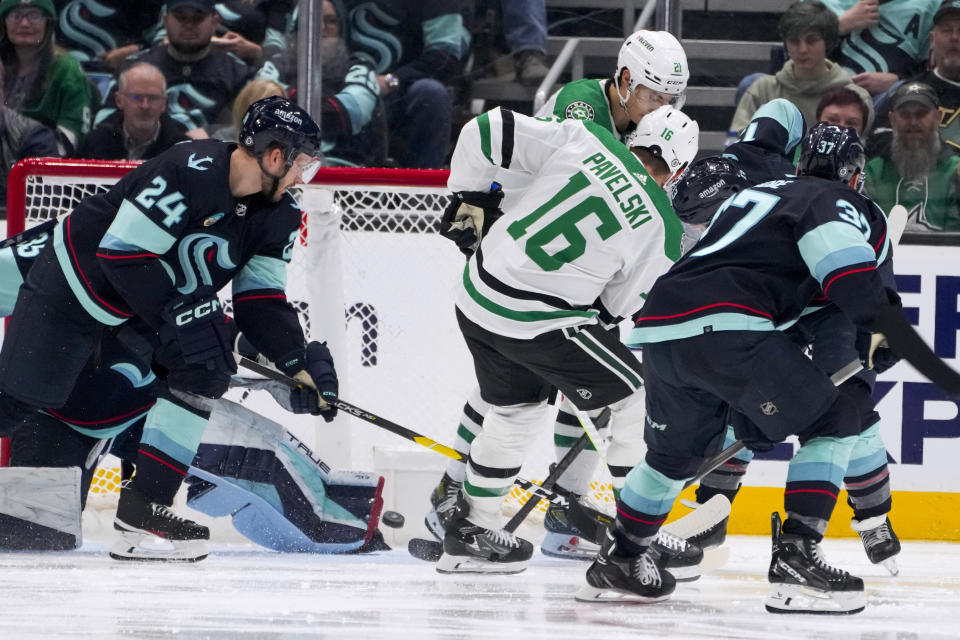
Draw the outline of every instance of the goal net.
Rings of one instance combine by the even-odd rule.
[[[297,308],[309,339],[327,341],[335,358],[343,400],[446,444],[454,441],[462,405],[474,384],[472,362],[457,328],[452,300],[453,289],[463,270],[463,258],[454,245],[437,234],[439,219],[449,199],[445,171],[324,168],[310,184],[296,189],[305,219],[288,273],[288,298]],[[231,390],[228,395],[287,427],[319,453],[327,463],[336,468],[375,469],[386,459],[409,458],[411,467],[422,467],[425,451],[434,483],[447,460],[355,418],[341,414],[331,425],[311,416],[294,416],[282,410],[266,393]],[[8,236],[50,218],[67,215],[84,197],[105,191],[138,163],[126,162],[29,159],[16,165],[10,175],[8,195]],[[542,479],[552,456],[551,431],[545,424],[542,445],[523,475]],[[115,459],[97,472],[91,492],[116,493]],[[518,490],[511,496],[509,510],[517,507],[526,496]],[[606,488],[597,483],[596,500],[610,501]]]

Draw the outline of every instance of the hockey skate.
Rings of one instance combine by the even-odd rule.
[[[468,520],[469,507],[462,495],[457,501],[454,514],[448,522],[443,542],[443,554],[437,563],[436,570],[441,573],[519,573],[526,569],[526,564],[533,554],[533,547],[530,542],[502,529],[492,530],[476,525]]]
[[[555,487],[555,491],[562,494],[566,500],[562,503],[550,503],[547,508],[544,523],[546,534],[541,543],[541,552],[546,556],[578,560],[594,560],[605,537],[605,530],[612,523],[613,518],[584,504],[583,497],[573,493],[567,493]]]
[[[870,561],[874,564],[881,564],[894,576],[898,575],[899,571],[896,558],[901,549],[900,542],[893,529],[889,519],[886,515],[881,515],[859,521],[855,519],[851,521],[851,528],[858,533],[864,546],[865,551]]]
[[[190,520],[177,516],[167,506],[152,502],[130,483],[122,488],[114,524],[119,537],[110,550],[110,557],[119,560],[188,562],[200,561],[208,556],[207,543],[209,536],[209,529]]]
[[[657,559],[658,566],[670,573],[677,582],[686,582],[698,580],[701,575],[701,563],[705,554],[699,546],[683,538],[661,529],[651,544],[650,549],[654,552]]]
[[[438,541],[443,541],[447,523],[454,513],[458,496],[463,483],[454,480],[445,472],[440,482],[430,494],[431,510],[426,514],[424,522],[427,528]]]
[[[766,610],[773,613],[853,614],[861,611],[865,608],[864,587],[862,579],[827,564],[819,545],[813,539],[796,535],[782,534],[779,513],[773,512],[772,521],[773,552],[768,578],[771,583],[771,591],[765,603]]]
[[[702,504],[694,501],[681,499],[679,503],[695,511],[664,526],[663,530],[673,533],[700,547],[703,552],[703,559],[700,564],[700,572],[704,573],[718,569],[727,563],[730,553],[729,547],[724,545],[731,506],[729,499],[718,493]]]
[[[676,588],[676,580],[671,573],[660,568],[658,552],[652,547],[639,556],[627,556],[619,553],[612,533],[608,529],[603,547],[594,561],[586,572],[586,585],[582,586],[575,596],[576,600],[583,602],[627,602],[650,603],[667,599]]]

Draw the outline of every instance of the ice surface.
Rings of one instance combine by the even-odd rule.
[[[92,543],[73,553],[0,553],[0,638],[279,638],[370,638],[374,640],[459,638],[612,640],[623,638],[853,639],[862,640],[960,638],[960,544],[905,542],[900,558],[901,576],[890,578],[882,567],[870,565],[857,540],[829,540],[823,545],[829,561],[865,578],[868,608],[857,616],[772,615],[763,611],[770,540],[763,537],[730,537],[731,559],[725,568],[694,583],[682,584],[671,600],[655,605],[584,604],[573,601],[587,564],[536,555],[526,573],[510,576],[445,576],[401,550],[363,556],[313,556],[272,553],[253,547],[214,545],[209,559],[193,565],[122,563],[109,559],[105,542]]]

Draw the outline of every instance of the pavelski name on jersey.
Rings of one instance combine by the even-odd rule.
[[[654,280],[679,257],[682,230],[664,192],[648,174],[638,159],[605,128],[590,121],[532,118],[496,108],[465,125],[454,152],[448,186],[455,191],[486,191],[494,180],[504,185],[503,215],[485,236],[478,251],[468,262],[455,298],[457,307],[470,320],[492,332],[515,338],[529,338],[548,331],[631,315],[639,309]]]

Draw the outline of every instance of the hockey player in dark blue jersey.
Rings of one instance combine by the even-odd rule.
[[[146,327],[140,334],[154,346],[153,367],[161,377],[157,403],[149,410],[137,454],[137,479],[122,490],[115,525],[122,535],[111,553],[116,558],[196,560],[206,556],[207,529],[176,516],[168,508],[194,456],[214,399],[223,394],[236,367],[232,353],[237,330],[242,329],[252,344],[284,371],[317,390],[317,406],[329,420],[335,412],[325,401],[337,398],[337,378],[328,349],[319,343],[306,344],[296,311],[285,301],[285,274],[300,223],[299,207],[286,190],[295,183],[309,180],[318,164],[319,129],[306,112],[283,98],[271,97],[252,104],[241,127],[240,146],[209,140],[181,143],[129,173],[105,194],[87,198],[53,230],[53,243],[41,252],[20,291],[9,332],[0,351],[0,433],[7,435],[38,408],[56,409],[66,402],[83,370],[96,354],[104,335],[134,321]],[[170,554],[146,552],[137,544],[148,531],[173,542]],[[222,312],[215,291],[232,281],[235,323]]]
[[[123,477],[131,478],[147,413],[156,402],[160,383],[150,366],[153,348],[132,321],[104,334],[96,357],[87,364],[63,407],[36,411],[20,425],[11,438],[9,468],[0,468],[0,550],[68,550],[81,545],[80,518],[94,472],[103,455],[110,453],[123,461]],[[383,478],[368,472],[333,470],[282,426],[228,399],[215,401],[211,417],[189,471],[187,505],[210,516],[230,516],[234,528],[250,540],[270,549],[287,552],[336,553],[385,549],[378,528]],[[44,245],[50,242],[55,221],[51,220],[4,242],[0,252],[0,317],[11,314],[19,289]],[[295,413],[311,412],[317,405],[310,388],[291,389],[274,381],[255,381],[234,376],[231,384],[270,392],[284,408]],[[240,338],[237,350],[255,358],[250,345]],[[275,495],[275,500],[263,500],[262,495]]]
[[[643,347],[647,404],[645,460],[632,470],[618,502],[618,517],[611,538],[589,571],[578,599],[597,600],[616,594],[655,596],[656,586],[636,584],[631,576],[634,566],[656,563],[648,548],[686,480],[692,477],[704,459],[719,451],[730,419],[739,438],[753,447],[769,446],[795,433],[802,445],[790,464],[785,502],[786,520],[781,527],[779,513],[773,515],[774,548],[769,577],[773,588],[765,606],[772,612],[854,613],[864,609],[863,581],[827,564],[819,547],[823,532],[819,524],[829,519],[861,424],[859,409],[851,397],[838,391],[820,368],[810,361],[782,330],[793,324],[821,291],[860,329],[885,336],[889,346],[951,395],[960,395],[960,378],[923,343],[902,313],[896,293],[886,285],[879,269],[890,250],[884,215],[857,191],[864,160],[862,147],[854,131],[820,123],[804,139],[797,178],[771,181],[738,192],[723,203],[696,246],[655,283],[627,344]]]
[[[672,202],[678,217],[688,225],[706,225],[726,198],[752,185],[781,177],[792,170],[793,145],[800,137],[788,132],[798,123],[799,111],[785,100],[776,100],[761,107],[739,140],[726,150],[722,158],[704,158],[693,165],[676,184]],[[900,550],[899,541],[887,516],[892,504],[886,449],[879,432],[880,416],[874,409],[872,393],[877,373],[892,364],[883,362],[872,368],[866,367],[840,386],[840,392],[851,395],[861,412],[861,432],[853,449],[844,477],[849,503],[855,513],[850,526],[859,534],[871,563],[881,563],[893,574],[897,574],[896,556]],[[809,346],[814,362],[830,376],[858,357],[857,329],[836,306],[818,298],[789,331],[803,347]],[[754,453],[745,448],[728,462],[703,478],[696,494],[698,504],[703,504],[715,495],[722,494],[733,502]],[[700,543],[707,547],[723,544],[726,521]],[[888,254],[882,269],[886,286],[894,288]],[[728,430],[725,447],[735,440],[732,430]]]

